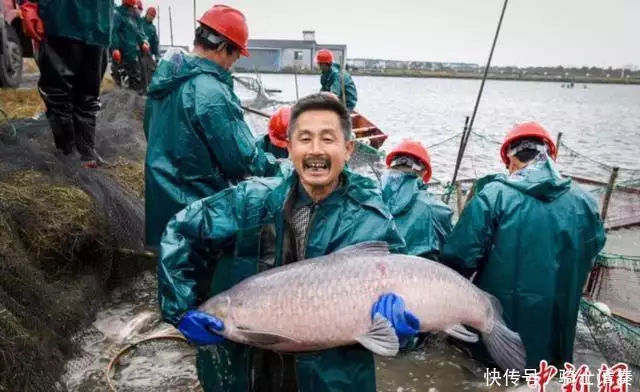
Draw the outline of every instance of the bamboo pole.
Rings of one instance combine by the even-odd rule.
[[[612,171],[604,198],[602,207],[601,216],[602,220],[605,222],[608,211],[610,201],[615,185],[616,180],[618,175],[619,167],[614,167]]]
[[[561,132],[559,132],[557,136],[556,143],[556,156],[559,155],[560,145],[563,133]]]

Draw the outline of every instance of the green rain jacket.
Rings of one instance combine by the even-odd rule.
[[[506,326],[520,334],[526,349],[527,368],[538,368],[540,360],[544,359],[558,367],[572,360],[577,314],[582,291],[595,257],[604,246],[606,238],[604,229],[595,200],[568,179],[562,178],[555,169],[551,159],[531,164],[521,171],[510,176],[502,174],[488,176],[478,181],[476,195],[465,209],[445,245],[441,257],[444,262],[467,276],[474,270],[479,271],[473,282],[480,288],[497,297],[503,307]],[[476,344],[471,348],[477,358],[491,363],[483,344]]]
[[[416,175],[391,169],[385,172],[382,177],[383,198],[386,204],[394,218],[396,225],[406,244],[407,253],[409,254],[437,260],[442,246],[446,238],[452,230],[452,210],[427,190],[427,185]]]
[[[342,102],[346,102],[346,106],[349,111],[352,111],[356,106],[358,97],[357,96],[357,90],[354,82],[350,74],[346,71],[341,71],[344,79],[344,90],[347,98],[344,98],[342,87],[342,80],[341,76],[340,65],[336,63],[333,63],[330,70],[322,73],[320,81],[321,81],[321,91],[325,91],[333,93],[339,97]]]
[[[177,51],[168,61],[163,59],[159,64],[149,87],[145,110],[144,129],[148,144],[145,165],[145,186],[146,236],[147,245],[153,247],[159,245],[162,232],[173,215],[196,200],[209,196],[252,175],[261,176],[275,175],[279,167],[275,157],[256,148],[254,138],[244,119],[239,99],[234,93],[231,73],[209,60]]]
[[[272,144],[270,140],[268,134],[263,136],[256,139],[256,146],[264,151],[272,154],[278,159],[284,159],[288,158],[289,154],[287,148],[281,148]]]
[[[59,37],[64,37],[79,40],[91,45],[96,45],[108,48],[110,41],[110,33],[114,16],[114,5],[112,0],[38,0],[39,16],[43,21],[46,36]]]
[[[261,229],[266,226],[272,226],[275,233],[275,265],[282,265],[284,228],[283,207],[291,192],[297,190],[298,178],[294,170],[280,177],[250,179],[210,197],[197,201],[178,213],[169,223],[163,236],[158,268],[159,302],[164,320],[177,326],[183,314],[210,297],[227,289],[244,279],[258,272],[259,265]],[[366,240],[380,240],[388,242],[393,252],[404,252],[404,244],[374,182],[367,178],[344,169],[344,184],[316,206],[315,216],[310,223],[306,254],[307,258],[317,257]],[[376,390],[374,358],[371,352],[358,344],[314,353],[301,353],[294,356],[296,379],[300,392],[342,391],[347,392],[372,392]],[[249,380],[253,377],[262,378],[263,374],[251,372],[252,365],[260,350],[226,340],[222,345],[199,347],[197,365],[204,391],[244,392],[250,390]],[[223,252],[227,255],[215,260],[212,256]]]
[[[122,55],[122,60],[124,64],[129,64],[137,62],[140,54],[140,47],[147,39],[142,25],[133,8],[122,5],[116,7],[113,19],[113,28],[111,34],[111,50],[120,50]]]
[[[146,18],[142,18],[141,23],[143,27],[143,31],[147,39],[150,46],[150,52],[152,55],[159,56],[159,42],[156,28],[153,22],[149,22]]]

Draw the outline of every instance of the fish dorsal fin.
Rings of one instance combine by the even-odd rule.
[[[362,256],[365,255],[377,255],[381,256],[390,254],[389,247],[388,243],[384,241],[366,241],[360,243],[348,246],[333,252],[334,255],[339,255],[344,256],[349,254]]]
[[[391,323],[384,317],[380,314],[376,313],[370,330],[365,334],[354,339],[374,353],[381,356],[395,356],[398,352],[400,347],[399,340]]]

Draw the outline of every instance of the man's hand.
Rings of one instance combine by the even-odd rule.
[[[399,296],[393,293],[389,293],[381,296],[372,308],[371,315],[372,319],[378,313],[387,319],[393,326],[399,339],[401,347],[405,346],[411,338],[418,334],[420,327],[420,322],[418,318],[410,312],[406,311],[404,300]]]
[[[26,36],[37,41],[41,41],[44,37],[44,25],[42,20],[39,16],[38,4],[26,1],[20,7],[20,11],[22,16],[23,22],[23,31]]]
[[[121,53],[118,49],[114,49],[112,53],[112,58],[115,63],[120,64],[122,61],[122,57]]]
[[[144,54],[149,53],[150,49],[150,48],[149,44],[145,41],[141,44],[141,49]]]
[[[194,310],[187,312],[178,325],[178,329],[192,345],[213,345],[218,344],[224,341],[224,337],[218,333],[223,331],[224,325],[222,321],[206,313]]]

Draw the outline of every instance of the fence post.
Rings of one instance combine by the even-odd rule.
[[[559,155],[560,145],[563,133],[561,132],[559,132],[557,136],[556,143],[556,156]]]
[[[619,167],[613,167],[607,187],[603,202],[601,214],[601,219],[605,222],[607,214],[610,201],[618,174]]]
[[[460,215],[461,214],[464,207],[464,204],[462,190],[462,186],[460,182],[455,183],[456,191],[456,199],[458,211],[458,215]]]

